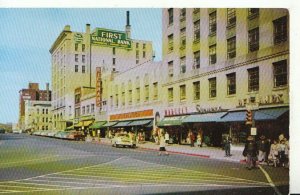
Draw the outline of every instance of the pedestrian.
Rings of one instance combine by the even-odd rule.
[[[225,157],[230,157],[231,156],[230,152],[230,148],[231,142],[232,142],[230,137],[228,136],[226,136],[224,140],[223,139],[225,152]]]
[[[197,145],[198,147],[202,147],[202,138],[200,132],[199,132],[197,136]]]
[[[256,167],[257,153],[258,153],[257,149],[257,145],[255,141],[254,140],[253,136],[248,136],[243,153],[243,156],[247,157],[247,168],[250,170]]]
[[[189,135],[190,141],[190,142],[191,145],[189,146],[194,147],[194,144],[195,138],[194,134],[191,130],[190,133],[190,137]]]
[[[274,139],[272,144],[271,145],[270,149],[270,153],[268,157],[273,163],[275,168],[277,166],[278,150],[278,145],[277,140]]]
[[[166,144],[169,144],[169,135],[167,131],[166,130],[165,136],[165,140]]]
[[[272,145],[271,139],[267,139],[266,142],[266,151],[265,162],[269,161],[268,160],[268,157],[270,153],[271,147],[271,143]]]
[[[286,168],[289,168],[289,151],[290,149],[289,142],[285,137],[284,139],[286,148],[285,146],[285,150],[286,162]]]
[[[166,154],[164,155],[169,155],[167,151],[166,152],[166,148],[165,137],[163,133],[161,133],[159,137],[160,139],[159,138],[160,141],[159,146],[160,144],[159,151],[159,155],[163,154],[161,153],[163,152]]]
[[[262,163],[267,160],[266,157],[267,146],[267,142],[264,135],[263,134],[260,138],[260,140],[259,140],[257,145],[258,145],[259,154],[258,157],[259,163]]]
[[[279,161],[279,165],[284,167],[286,162],[286,157],[285,152],[286,154],[286,148],[285,141],[286,140],[282,139],[279,144],[278,149]]]

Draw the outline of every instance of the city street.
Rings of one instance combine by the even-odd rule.
[[[196,156],[189,156],[181,154],[171,154],[167,156],[158,156],[158,152],[149,150],[124,148],[114,148],[109,145],[69,141],[43,137],[32,136],[24,134],[0,134],[0,194],[116,194],[207,194],[288,194],[289,187],[289,169],[264,166],[250,171],[245,168],[245,164],[220,160],[203,158]]]

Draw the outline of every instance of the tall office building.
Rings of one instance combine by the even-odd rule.
[[[51,47],[50,51],[52,59],[52,90],[53,124],[55,129],[65,129],[69,124],[73,122],[75,110],[74,106],[75,102],[74,93],[76,88],[81,87],[87,87],[96,88],[96,68],[101,68],[101,72],[105,74],[121,72],[143,63],[152,59],[152,45],[151,41],[135,40],[131,38],[131,27],[129,17],[129,12],[127,12],[125,30],[123,31],[101,28],[95,28],[91,33],[90,24],[86,24],[86,32],[81,32],[71,31],[71,27],[67,24]],[[96,105],[100,110],[101,104],[106,103],[105,99]]]

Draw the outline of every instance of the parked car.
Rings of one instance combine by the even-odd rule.
[[[85,139],[84,133],[80,131],[68,131],[67,136],[67,138],[66,139],[79,141],[80,140],[84,141]]]
[[[40,135],[41,132],[39,131],[33,131],[32,135]]]
[[[114,138],[113,137],[111,141],[113,148],[114,146],[117,147],[121,146],[125,147],[126,146],[134,148],[136,147],[136,142],[133,138],[132,140],[128,134],[117,134]]]
[[[64,131],[57,131],[57,133],[53,136],[56,138],[63,138],[63,137],[66,132]]]
[[[57,132],[58,131],[53,131],[55,130],[52,131],[48,131],[46,136],[50,137],[54,137]]]
[[[22,130],[18,129],[16,129],[12,131],[12,133],[17,134],[21,134],[22,132]]]

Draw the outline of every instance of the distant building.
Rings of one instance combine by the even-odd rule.
[[[33,131],[40,130],[51,130],[52,128],[52,116],[51,101],[30,100],[29,100],[25,100],[25,130]]]
[[[49,89],[49,85],[47,82],[46,86],[46,90],[40,90],[39,88],[39,84],[37,83],[29,83],[28,87],[27,89],[23,89],[19,91],[19,117],[18,128],[22,129],[23,131],[25,128],[25,102],[26,100],[45,101],[51,101],[51,92]]]
[[[54,118],[54,128],[59,129],[65,129],[68,122],[73,122],[75,116],[74,99],[74,90],[78,87],[82,86],[91,87],[95,87],[96,81],[96,68],[101,67],[103,71],[120,72],[145,62],[152,58],[153,53],[152,48],[152,44],[150,41],[136,40],[131,38],[131,27],[129,21],[129,12],[127,12],[127,22],[125,27],[125,31],[120,31],[109,29],[95,28],[91,33],[90,24],[86,24],[86,32],[78,32],[72,31],[70,26],[66,25],[51,47],[50,51],[52,59],[52,102]],[[104,103],[108,100],[103,99],[100,104]]]

